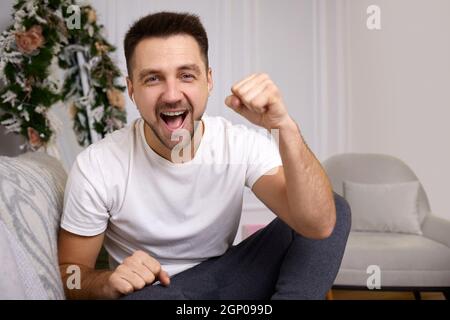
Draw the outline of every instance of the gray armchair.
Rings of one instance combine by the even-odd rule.
[[[381,271],[381,290],[404,291],[414,291],[416,298],[420,298],[420,291],[442,291],[448,300],[450,296],[450,221],[436,216],[431,213],[428,199],[422,185],[420,183],[417,202],[422,235],[401,233],[351,231],[341,266],[333,287],[337,289],[367,289],[368,266],[373,265],[379,266]],[[335,155],[323,162],[323,166],[331,181],[335,192],[343,196],[343,181],[350,181],[367,184],[379,184],[418,181],[417,175],[402,161],[392,156],[380,154],[348,154]]]

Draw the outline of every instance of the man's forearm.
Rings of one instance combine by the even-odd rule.
[[[290,210],[289,214],[292,220],[305,236],[316,238],[323,238],[329,236],[334,226],[336,218],[334,200],[331,186],[329,180],[320,163],[309,149],[304,140],[296,123],[291,119],[282,126],[280,126],[279,140],[280,154],[282,159],[285,176],[288,202]]]
[[[67,279],[74,273],[67,273],[67,268],[71,265],[66,264],[64,265],[60,265],[60,269],[65,293],[67,299],[108,299],[115,298],[105,289],[109,278],[112,273],[110,270],[96,270],[85,266],[79,265],[80,271],[80,288],[68,288],[68,282],[71,283],[71,279]]]

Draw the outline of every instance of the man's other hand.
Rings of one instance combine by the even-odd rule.
[[[124,260],[123,263],[118,266],[110,276],[105,287],[105,295],[111,298],[117,298],[122,295],[126,295],[143,288],[147,285],[151,284],[157,280],[159,280],[164,286],[168,286],[170,283],[170,279],[168,273],[162,269],[160,264],[157,260],[146,253],[139,250]]]

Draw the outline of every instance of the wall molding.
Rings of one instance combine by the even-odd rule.
[[[313,43],[312,47],[313,53],[313,105],[314,127],[314,142],[316,149],[316,156],[320,159],[322,159],[325,153],[327,146],[327,131],[328,107],[327,62],[327,47],[326,43],[327,37],[326,18],[326,14],[325,10],[326,4],[325,0],[317,0],[313,2],[312,12],[313,22]]]
[[[349,95],[348,88],[349,84],[348,79],[347,59],[348,45],[347,27],[348,19],[348,5],[347,0],[337,0],[332,2],[325,0],[317,0],[312,2],[313,30],[313,104],[314,126],[314,140],[317,158],[322,161],[334,154],[348,151],[348,106]]]

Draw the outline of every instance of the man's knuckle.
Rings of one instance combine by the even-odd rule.
[[[137,284],[136,282],[135,288],[139,290],[143,289],[145,287],[146,283],[142,278],[141,280],[137,281]]]
[[[154,281],[155,277],[152,272],[148,271],[149,272],[146,272],[142,274],[141,275],[141,276],[146,284],[152,283]]]
[[[152,273],[150,273],[150,276],[149,274],[146,280],[147,280],[147,283],[152,283],[156,278],[154,274]]]
[[[112,273],[108,280],[108,283],[114,287],[116,287],[116,284],[120,278],[119,277],[119,276],[117,272],[113,272],[115,273]]]
[[[277,86],[272,82],[271,81],[268,85],[269,91],[270,89],[272,93],[278,94],[279,92],[279,90]]]
[[[114,274],[121,273],[127,269],[127,268],[125,264],[125,259],[122,265],[121,263],[116,269],[114,273]]]
[[[261,96],[256,96],[251,100],[250,104],[255,108],[260,108],[262,107],[262,103]]]
[[[145,252],[141,250],[136,250],[138,251],[135,251],[133,255],[134,257],[141,258],[141,257],[146,255],[146,253]]]
[[[130,294],[134,292],[134,289],[132,285],[128,284],[126,284],[126,286],[125,284],[121,290],[121,293],[126,294],[124,295]]]

